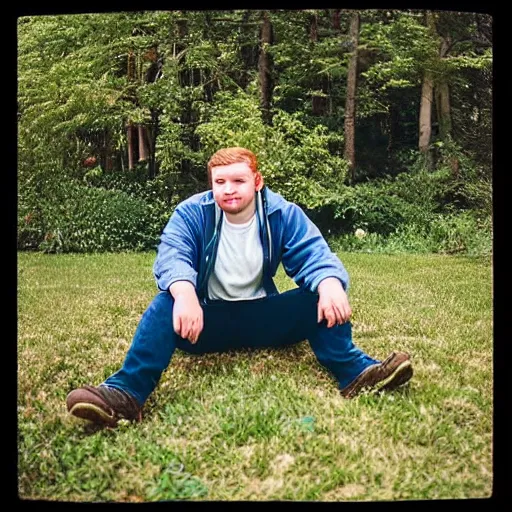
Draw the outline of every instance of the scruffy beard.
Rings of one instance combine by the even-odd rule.
[[[230,215],[235,216],[247,211],[249,214],[249,209],[253,214],[255,211],[255,203],[254,201],[244,204],[237,204],[232,206],[228,204],[224,204],[222,200],[219,205],[224,212]]]

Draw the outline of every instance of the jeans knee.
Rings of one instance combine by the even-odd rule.
[[[168,292],[161,291],[156,295],[143,314],[142,320],[151,322],[159,322],[160,320],[171,319],[172,321],[172,316],[174,301],[172,295]]]
[[[156,311],[161,309],[166,310],[170,309],[171,312],[174,304],[174,300],[170,292],[166,291],[160,291],[154,298],[149,307],[150,308]]]

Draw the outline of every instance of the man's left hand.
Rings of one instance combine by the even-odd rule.
[[[341,283],[337,278],[331,277],[325,279],[319,284],[318,289],[319,298],[318,305],[318,322],[321,322],[324,318],[327,322],[327,327],[329,328],[337,324],[342,324],[350,319],[352,312],[351,308],[349,304],[347,295]]]

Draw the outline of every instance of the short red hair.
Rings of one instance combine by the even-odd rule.
[[[213,167],[228,165],[235,163],[246,162],[253,173],[258,173],[258,164],[256,155],[248,149],[236,146],[235,147],[223,148],[214,153],[208,162],[207,166],[208,176],[208,181],[211,187],[211,171]]]

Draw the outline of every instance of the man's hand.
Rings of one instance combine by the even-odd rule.
[[[347,295],[341,283],[337,278],[331,277],[325,279],[319,284],[318,289],[319,298],[318,305],[318,322],[321,322],[324,318],[327,322],[328,329],[336,324],[341,324],[349,320],[352,313],[351,308],[349,304]]]
[[[188,339],[192,344],[196,343],[203,328],[203,311],[200,305],[193,284],[187,281],[177,281],[170,286],[169,290],[174,299],[173,318],[173,327],[175,332],[184,339]]]

